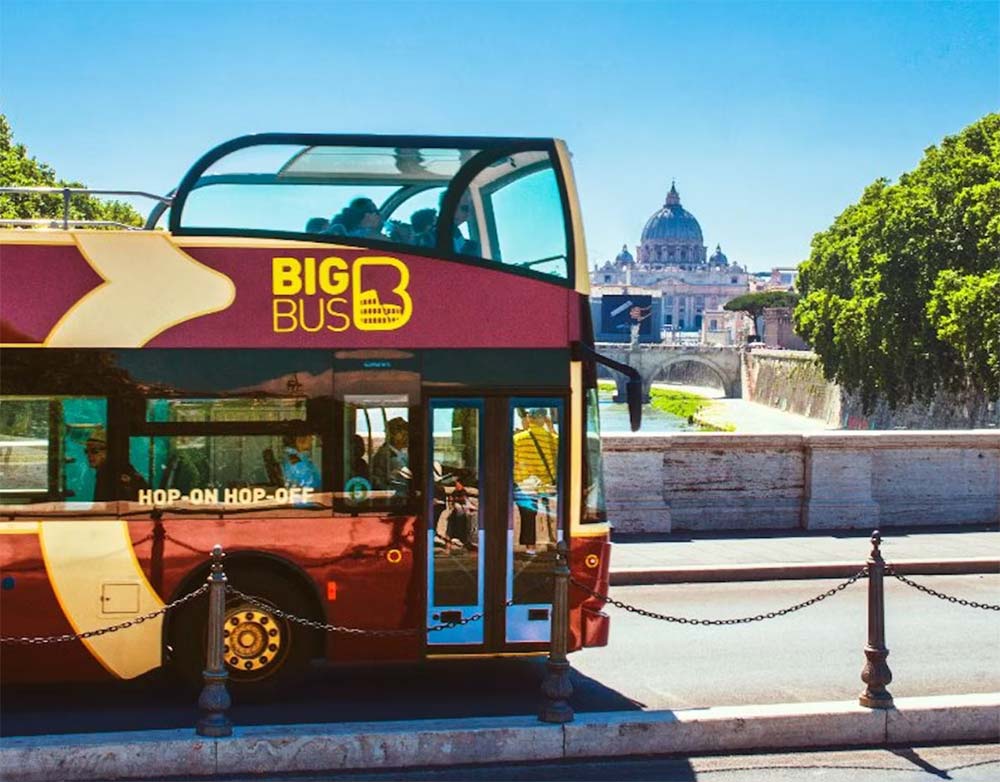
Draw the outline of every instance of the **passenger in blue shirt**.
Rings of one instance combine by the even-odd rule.
[[[298,434],[289,440],[285,447],[285,457],[282,463],[282,470],[286,486],[319,489],[321,485],[321,481],[319,469],[312,460],[312,434]]]

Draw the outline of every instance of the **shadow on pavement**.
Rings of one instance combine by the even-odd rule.
[[[303,682],[275,693],[253,697],[236,695],[229,714],[235,725],[296,724],[536,715],[541,700],[540,689],[545,670],[545,658],[517,658],[513,659],[435,660],[419,663],[343,667],[319,666],[311,670]],[[178,687],[164,672],[157,672],[133,681],[92,683],[67,687],[63,685],[5,686],[0,704],[0,735],[5,736],[192,728],[198,719],[197,694]],[[579,713],[641,709],[642,705],[574,670],[572,707]]]

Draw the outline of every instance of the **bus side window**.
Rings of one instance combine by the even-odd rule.
[[[346,503],[353,509],[364,507],[371,509],[397,507],[408,502],[411,494],[412,478],[409,463],[409,446],[410,432],[409,409],[405,406],[388,406],[400,402],[405,405],[405,399],[397,396],[386,398],[387,406],[375,406],[371,397],[363,404],[346,403],[344,407],[343,474],[342,489]]]
[[[93,502],[104,498],[95,498],[97,475],[107,460],[107,404],[105,399],[82,398],[5,397],[0,402],[0,500],[5,504],[21,504],[41,502]]]

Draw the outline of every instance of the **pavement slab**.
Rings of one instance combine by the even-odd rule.
[[[206,777],[245,774],[307,773],[489,763],[733,751],[752,749],[857,746],[870,747],[933,741],[996,741],[1000,733],[1000,693],[897,700],[893,710],[869,710],[850,702],[784,704],[664,711],[586,714],[565,725],[546,724],[529,717],[519,717],[237,728],[230,738],[204,739],[187,730],[0,739],[0,767],[7,782],[34,782],[56,779],[78,782],[113,779],[155,779],[181,775]]]

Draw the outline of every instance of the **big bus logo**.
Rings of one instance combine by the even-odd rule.
[[[272,315],[273,329],[275,333],[332,331],[341,333],[352,327],[364,331],[389,331],[399,329],[408,322],[412,314],[412,300],[407,290],[410,277],[409,268],[400,259],[379,256],[359,257],[351,265],[340,257],[273,257],[272,262]]]

